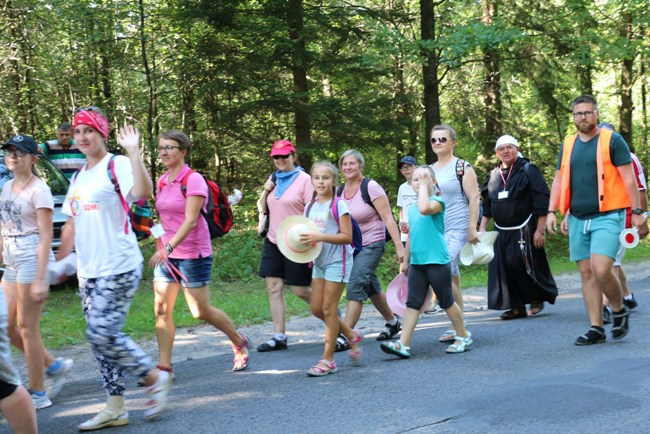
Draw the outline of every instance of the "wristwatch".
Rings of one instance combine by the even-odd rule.
[[[638,215],[642,215],[644,212],[642,208],[634,208],[631,210],[632,214]]]

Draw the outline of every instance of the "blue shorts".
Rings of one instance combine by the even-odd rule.
[[[353,266],[346,295],[346,298],[351,301],[356,301],[365,302],[367,298],[381,293],[382,288],[375,273],[381,259],[385,250],[385,241],[379,241],[368,245],[364,245],[362,250],[354,257]]]
[[[176,268],[184,278],[184,280],[170,265],[169,269],[165,264],[158,264],[154,270],[153,282],[166,282],[170,283],[175,282],[179,283],[182,288],[198,288],[210,285],[211,277],[212,255],[204,258],[182,259],[176,259],[168,258],[168,262]]]
[[[353,266],[353,259],[352,255],[347,255],[345,266],[345,274],[344,271],[343,261],[337,261],[321,267],[315,265],[313,266],[312,277],[314,279],[324,279],[331,282],[342,283],[348,283],[349,281]]]
[[[621,210],[598,215],[598,216],[588,219],[583,219],[570,214],[568,224],[570,256],[570,260],[574,262],[589,259],[593,254],[597,254],[609,257],[615,260],[620,246],[619,236],[625,225],[625,210]]]

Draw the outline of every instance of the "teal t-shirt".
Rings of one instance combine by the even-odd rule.
[[[440,202],[443,207],[443,211],[439,213],[431,215],[422,215],[419,211],[416,203],[408,208],[408,213],[410,245],[410,264],[416,265],[437,264],[446,264],[450,262],[450,258],[447,247],[444,235],[444,215],[445,203],[443,198],[439,196],[433,196],[428,199]]]
[[[599,213],[597,163],[598,135],[585,143],[578,137],[571,153],[571,178],[570,182],[571,194],[570,210],[573,215],[583,218],[589,218]],[[632,162],[631,155],[627,144],[620,134],[614,132],[610,144],[610,158],[614,166],[622,166]],[[562,161],[563,144],[559,153],[556,169],[560,169]]]

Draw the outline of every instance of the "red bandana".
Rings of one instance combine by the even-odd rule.
[[[73,127],[76,127],[81,124],[90,126],[97,130],[105,139],[108,137],[110,127],[107,119],[99,113],[92,111],[86,110],[82,110],[75,115],[73,123]]]

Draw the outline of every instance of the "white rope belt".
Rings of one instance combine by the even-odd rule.
[[[507,227],[502,227],[498,225],[495,222],[495,225],[498,229],[503,230],[509,231],[510,230],[518,230],[526,226],[529,222],[533,215],[532,212],[527,219],[520,225],[519,226]]]

